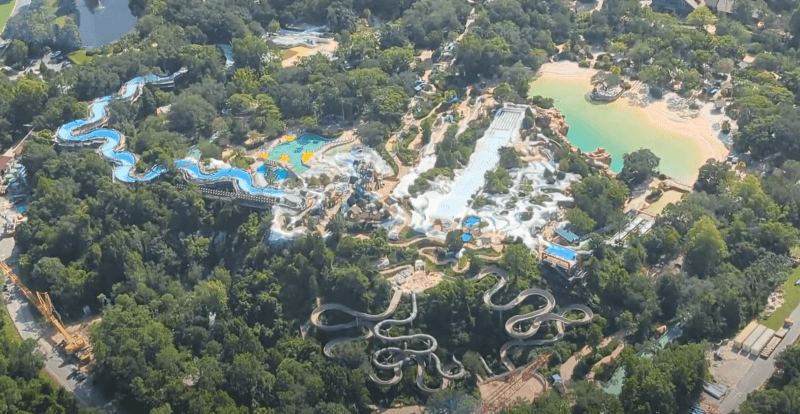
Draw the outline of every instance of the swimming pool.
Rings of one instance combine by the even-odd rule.
[[[268,159],[276,161],[289,162],[296,173],[301,173],[307,169],[303,162],[303,154],[311,153],[324,145],[329,140],[317,135],[308,133],[304,133],[292,141],[284,142],[273,149],[269,154]],[[310,155],[306,155],[306,159],[310,159]]]
[[[574,251],[565,247],[558,245],[554,244],[549,247],[545,250],[549,254],[561,258],[568,261],[574,261],[577,257],[577,253]]]
[[[277,180],[285,180],[288,176],[288,171],[282,168],[274,168],[274,175]],[[270,168],[268,164],[264,163],[257,170],[257,172],[263,174],[267,179],[270,174]]]

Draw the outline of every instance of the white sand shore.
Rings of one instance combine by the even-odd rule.
[[[719,126],[723,119],[728,119],[735,128],[735,123],[726,116],[713,109],[713,103],[707,103],[700,108],[700,115],[694,118],[686,118],[668,108],[667,100],[678,96],[673,93],[669,93],[659,100],[654,100],[650,97],[650,101],[644,108],[626,97],[622,97],[609,105],[632,105],[644,115],[650,123],[657,127],[689,137],[696,143],[702,152],[702,159],[708,159],[725,160],[729,152],[721,140],[723,136],[719,131]],[[564,79],[585,84],[587,92],[591,90],[591,77],[598,71],[594,69],[580,68],[577,63],[568,61],[544,64],[536,76],[543,78]]]

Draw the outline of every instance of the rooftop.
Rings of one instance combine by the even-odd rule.
[[[570,261],[574,261],[577,257],[577,253],[571,249],[555,244],[554,244],[546,249],[546,253],[550,254],[550,255],[558,257],[562,259]]]
[[[0,171],[4,169],[9,163],[13,158],[9,156],[5,155],[1,156],[0,157]]]
[[[574,243],[580,239],[580,237],[569,230],[565,228],[556,228],[555,233],[566,240],[570,243]]]

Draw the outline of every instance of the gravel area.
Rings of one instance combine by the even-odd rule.
[[[738,383],[745,375],[753,363],[755,357],[751,357],[743,353],[739,353],[732,350],[733,341],[729,340],[715,351],[709,351],[707,355],[712,373],[717,382],[724,384],[730,387]],[[715,359],[715,352],[717,356]]]

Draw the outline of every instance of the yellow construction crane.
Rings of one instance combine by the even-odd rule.
[[[39,310],[65,338],[65,352],[69,355],[78,354],[79,361],[83,363],[90,363],[93,359],[93,355],[91,351],[91,344],[84,338],[68,332],[60,320],[56,315],[49,295],[45,292],[33,292],[28,288],[5,262],[0,259],[0,270],[16,284],[30,302]]]

